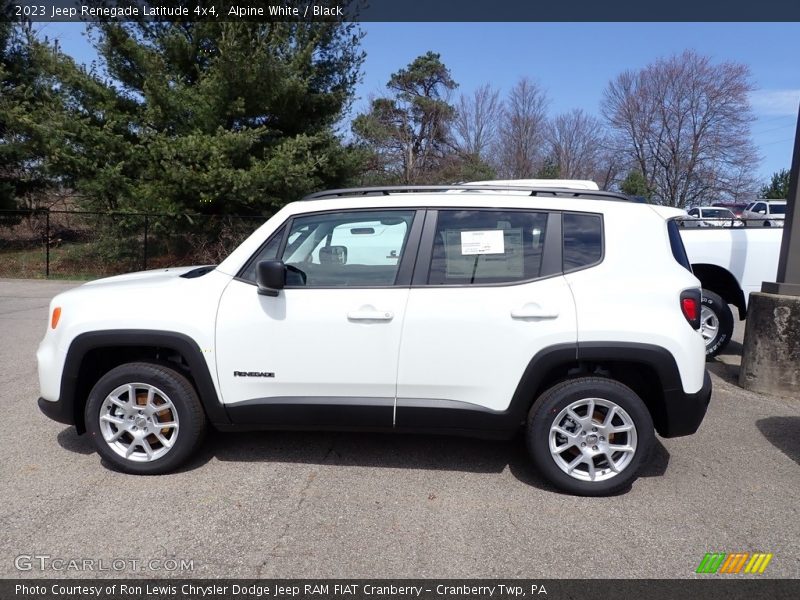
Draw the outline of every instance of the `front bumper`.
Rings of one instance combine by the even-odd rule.
[[[696,393],[688,394],[680,390],[666,390],[665,395],[665,418],[658,432],[662,437],[669,438],[690,435],[696,432],[704,418],[709,404],[712,392],[712,385],[709,373],[706,369],[702,388]]]
[[[38,405],[41,411],[48,417],[58,422],[70,425],[75,425],[75,421],[74,408],[71,403],[64,402],[60,400],[54,401],[50,401],[40,397],[38,400]]]

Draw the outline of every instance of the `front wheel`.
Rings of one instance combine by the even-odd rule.
[[[570,493],[588,496],[600,496],[612,494],[627,488],[637,478],[639,470],[649,456],[654,440],[653,423],[648,410],[641,399],[628,387],[614,380],[594,377],[584,377],[559,383],[542,394],[532,406],[527,423],[527,443],[530,456],[538,469],[556,487]]]
[[[701,333],[704,339],[706,347],[706,355],[709,359],[720,353],[729,343],[732,335],[734,326],[733,315],[727,303],[716,293],[703,289],[701,303]]]
[[[187,459],[198,445],[205,430],[205,415],[194,387],[182,374],[168,367],[150,363],[127,363],[110,370],[96,383],[89,396],[85,411],[86,427],[100,455],[120,471],[136,474],[161,474],[175,469]]]

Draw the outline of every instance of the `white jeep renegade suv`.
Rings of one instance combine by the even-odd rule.
[[[510,437],[524,427],[531,458],[542,475],[559,488],[577,494],[604,495],[629,487],[647,458],[656,431],[666,438],[694,433],[705,415],[711,392],[700,325],[700,286],[689,267],[674,218],[684,211],[627,202],[624,196],[584,189],[512,188],[492,185],[415,188],[366,188],[318,193],[282,208],[217,267],[168,269],[100,279],[59,295],[51,303],[47,332],[38,352],[42,412],[93,436],[99,455],[120,470],[145,475],[173,470],[193,453],[208,425],[222,430],[287,429],[391,430]]]

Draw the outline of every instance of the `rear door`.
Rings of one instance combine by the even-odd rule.
[[[561,214],[529,210],[468,210],[428,211],[419,256],[408,301],[399,358],[396,415],[397,427],[470,429],[491,427],[487,421],[508,409],[512,396],[529,362],[540,349],[563,343],[576,344],[575,308],[570,290],[561,272]]]

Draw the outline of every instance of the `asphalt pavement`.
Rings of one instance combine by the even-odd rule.
[[[295,433],[211,434],[197,458],[178,473],[147,478],[120,474],[102,464],[89,439],[39,413],[35,350],[45,330],[49,298],[75,283],[0,279],[0,396],[3,418],[0,438],[0,577],[129,577],[354,578],[358,577],[515,578],[691,578],[706,552],[766,552],[775,555],[762,577],[800,578],[800,399],[753,394],[737,387],[736,380],[743,329],[740,324],[726,353],[709,364],[715,389],[710,408],[698,434],[685,438],[659,439],[650,465],[629,491],[611,498],[582,498],[565,495],[550,488],[528,462],[522,437],[506,443],[444,437],[338,433]]]

